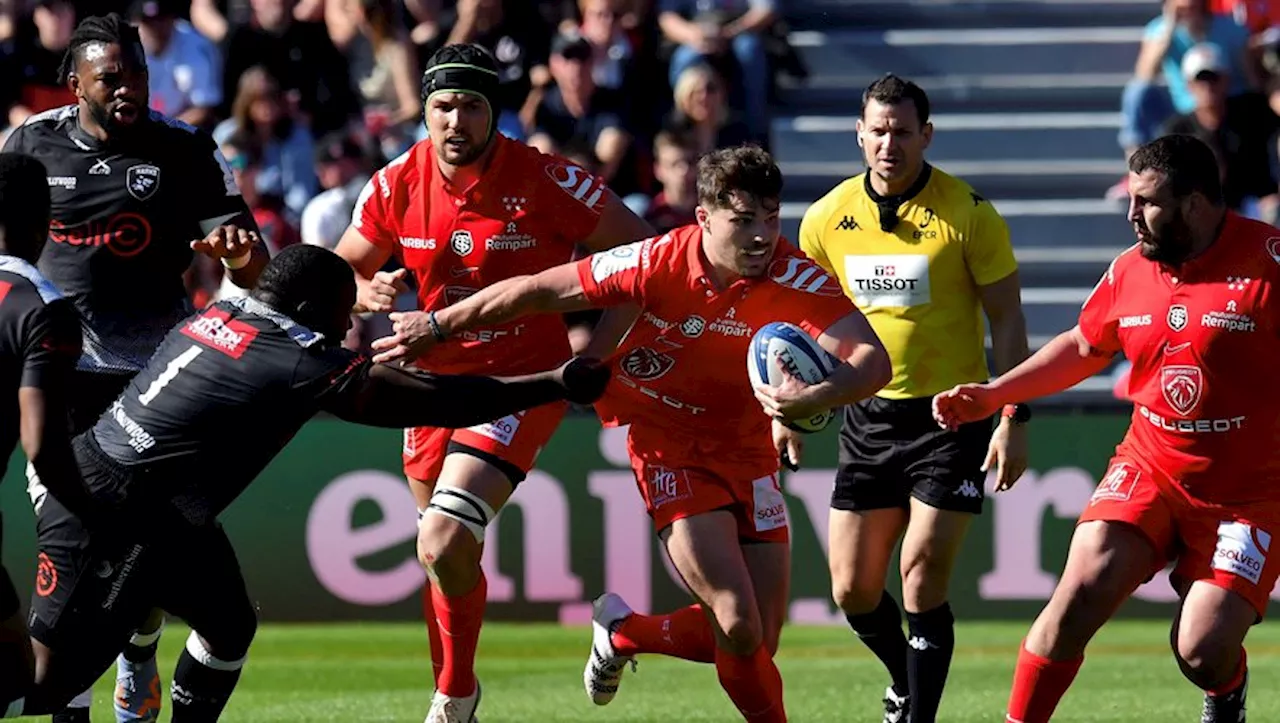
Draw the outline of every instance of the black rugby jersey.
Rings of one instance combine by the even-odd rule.
[[[574,373],[566,384],[555,373],[510,380],[439,375],[392,369],[345,349],[249,296],[219,301],[171,330],[149,361],[89,432],[117,474],[86,476],[96,498],[107,504],[162,511],[177,510],[190,524],[208,524],[237,497],[317,412],[324,410],[349,421],[391,428],[418,426],[458,427],[477,424],[563,398],[590,403],[604,390],[604,384],[592,380],[592,372]]]
[[[33,155],[47,167],[53,214],[48,242],[38,263],[41,272],[75,305],[83,320],[84,348],[80,369],[114,373],[131,373],[141,369],[167,331],[191,311],[182,276],[193,260],[190,241],[204,237],[203,225],[249,213],[227,164],[210,135],[153,110],[130,135],[102,143],[79,128],[77,106],[71,105],[37,114],[13,131],[4,149]]]
[[[38,271],[35,267],[15,257],[0,254],[0,455],[7,460],[20,438],[20,412],[17,390],[22,387],[45,389],[67,385],[81,351],[80,323],[74,309]]]

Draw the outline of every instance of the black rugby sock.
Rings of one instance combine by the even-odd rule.
[[[877,608],[871,612],[859,615],[845,615],[848,623],[859,638],[882,662],[890,674],[894,691],[900,697],[908,694],[907,641],[902,629],[902,617],[898,606],[891,595],[885,591]]]
[[[197,660],[184,648],[177,663],[171,688],[172,712],[171,723],[210,723],[217,720],[233,692],[241,673],[238,662],[236,669],[228,670],[221,665],[217,668],[206,665]]]
[[[921,613],[906,612],[909,634],[907,663],[912,709],[911,723],[934,723],[947,678],[954,649],[954,618],[948,602],[938,607]]]

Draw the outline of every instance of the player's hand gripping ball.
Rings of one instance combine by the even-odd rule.
[[[761,327],[754,336],[748,348],[747,371],[753,388],[762,386],[779,387],[791,377],[806,385],[818,384],[826,379],[839,362],[798,326],[783,322],[774,322]],[[788,428],[807,433],[821,431],[835,418],[836,410],[826,409],[798,418],[784,418],[780,420]]]

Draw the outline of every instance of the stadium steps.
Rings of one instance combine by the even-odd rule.
[[[1020,265],[1029,333],[1037,345],[1074,324],[1080,305],[1112,257],[1134,241],[1121,204],[1103,200],[1104,192],[1124,175],[1124,163],[1117,144],[1119,95],[1133,68],[1143,27],[1159,10],[1150,0],[1005,0],[938,2],[925,0],[810,0],[790,6],[791,41],[808,64],[811,76],[802,84],[782,79],[780,109],[773,122],[772,142],[786,177],[783,214],[784,232],[793,239],[806,206],[841,180],[864,170],[853,133],[863,87],[887,71],[918,80],[931,95],[936,129],[929,157],[941,168],[966,179],[998,207],[1009,223]],[[1110,401],[1109,372],[1054,401],[1092,404]]]

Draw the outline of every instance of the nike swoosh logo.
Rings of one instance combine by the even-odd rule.
[[[1191,342],[1185,342],[1172,347],[1166,343],[1164,350],[1165,355],[1173,354],[1188,348],[1191,344]]]
[[[450,273],[452,277],[456,278],[470,274],[479,270],[478,267],[456,267],[450,270]]]

